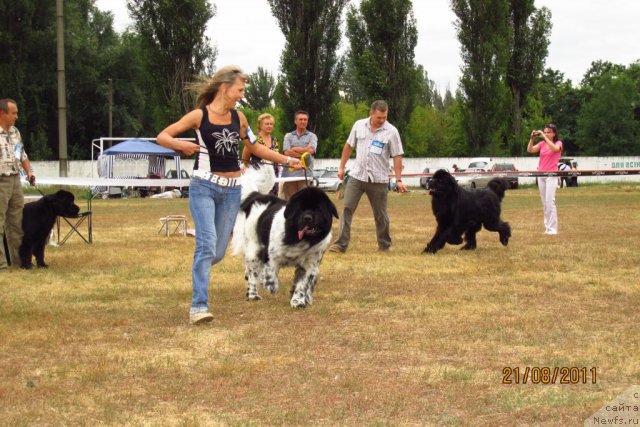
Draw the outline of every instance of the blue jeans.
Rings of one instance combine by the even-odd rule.
[[[203,179],[193,177],[190,183],[189,192],[189,207],[196,229],[194,257],[192,271],[192,304],[190,313],[208,311],[208,291],[211,267],[220,261],[224,256],[240,205],[241,193],[241,187],[223,187]]]

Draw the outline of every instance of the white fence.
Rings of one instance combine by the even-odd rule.
[[[577,162],[579,170],[613,170],[640,169],[640,156],[619,157],[573,157]],[[456,157],[458,158],[405,158],[403,162],[404,166],[403,174],[410,174],[420,173],[427,167],[433,172],[440,168],[451,169],[453,163],[464,169],[469,163],[470,158]],[[97,162],[87,161],[68,161],[68,177],[87,178],[98,177],[96,166]],[[537,167],[538,157],[533,155],[526,157],[509,157],[491,158],[494,163],[513,163],[518,170],[534,171]],[[55,161],[35,161],[31,163],[36,177],[59,177],[59,163]],[[640,182],[640,175],[579,177],[579,182]],[[315,159],[315,168],[335,167],[339,166],[339,159]],[[185,159],[181,161],[181,167],[190,173],[193,168],[193,160]],[[407,177],[402,180],[409,186],[419,186],[419,177]],[[535,178],[526,178],[522,177],[519,181],[523,184],[532,184]],[[166,170],[173,169],[172,160],[168,160]],[[351,159],[347,164],[347,169],[353,160]]]

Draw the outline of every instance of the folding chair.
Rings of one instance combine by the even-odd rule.
[[[182,236],[186,236],[187,227],[187,223],[185,215],[170,215],[160,218],[161,227],[158,232],[159,233],[164,231],[166,237],[168,237],[172,234],[181,234]]]
[[[88,207],[87,210],[79,212],[78,216],[74,218],[58,217],[57,220],[57,230],[58,246],[61,246],[75,233],[83,239],[88,244],[92,244],[92,209],[91,204],[93,195],[89,192],[87,202]],[[69,225],[70,228],[62,240],[60,231],[61,227],[61,218]],[[86,219],[88,228],[87,238],[81,233],[79,228],[85,221]]]

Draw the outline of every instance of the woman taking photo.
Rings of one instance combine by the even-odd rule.
[[[549,172],[556,172],[558,163],[562,153],[563,143],[558,138],[557,126],[549,124],[544,127],[543,131],[537,130],[532,131],[527,148],[528,153],[540,153],[538,167],[538,171]],[[558,178],[555,176],[538,177],[538,187],[543,207],[544,215],[545,234],[550,235],[554,235],[558,234],[558,224],[557,209],[555,200]],[[537,138],[538,142],[534,143]]]
[[[277,139],[272,134],[275,122],[274,117],[268,113],[262,113],[257,120],[258,124],[257,131],[256,142],[263,145],[273,151],[278,152],[279,150]],[[244,149],[242,155],[242,160],[245,167],[249,166],[250,163],[256,162],[271,163],[273,164],[275,176],[278,177],[279,171],[279,164],[274,162],[264,161],[250,152],[249,149]],[[276,195],[278,194],[278,184],[276,183],[270,193]]]
[[[192,270],[192,301],[189,318],[192,324],[210,322],[213,318],[208,306],[208,291],[211,267],[222,260],[239,209],[241,197],[239,155],[239,144],[241,140],[250,152],[258,157],[275,162],[290,164],[299,164],[299,159],[293,159],[270,150],[266,147],[249,140],[247,133],[248,123],[243,113],[234,109],[243,96],[248,77],[237,66],[226,66],[217,71],[209,81],[198,86],[200,90],[196,108],[160,132],[157,138],[159,144],[190,156],[197,153],[189,189],[189,208],[196,228],[195,249]],[[196,143],[176,138],[190,130],[196,131]]]

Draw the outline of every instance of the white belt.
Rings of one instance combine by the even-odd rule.
[[[233,178],[221,176],[208,171],[194,170],[192,176],[205,180],[207,180],[220,186],[226,187],[230,187],[241,186],[239,178]]]

